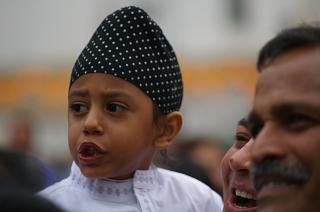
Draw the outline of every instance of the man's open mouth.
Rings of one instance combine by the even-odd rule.
[[[249,192],[242,190],[237,189],[233,189],[232,194],[233,192],[233,200],[235,207],[240,208],[250,208],[255,207],[257,206],[257,202],[255,194],[253,194]]]

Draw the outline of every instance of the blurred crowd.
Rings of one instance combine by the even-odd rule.
[[[35,120],[31,113],[24,110],[18,110],[20,111],[15,111],[8,121],[5,129],[6,135],[6,139],[0,149],[0,205],[1,211],[63,211],[47,200],[35,195],[36,193],[61,179],[61,176],[54,165],[47,161],[39,157],[36,151],[34,137],[36,129],[35,128],[36,125]]]

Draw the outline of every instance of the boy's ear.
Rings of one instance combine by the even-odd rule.
[[[182,115],[180,112],[171,112],[164,117],[164,120],[161,120],[160,133],[158,137],[155,141],[154,144],[155,148],[159,150],[164,149],[165,149],[171,145],[180,131],[182,127],[183,120]]]

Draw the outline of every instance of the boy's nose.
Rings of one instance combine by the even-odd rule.
[[[98,135],[103,133],[103,127],[101,121],[102,114],[95,110],[91,110],[88,114],[84,123],[83,132],[86,134],[96,134]]]

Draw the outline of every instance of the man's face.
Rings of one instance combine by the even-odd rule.
[[[257,208],[256,201],[256,193],[250,180],[250,176],[249,171],[251,167],[252,162],[250,154],[253,142],[254,142],[251,135],[249,131],[245,125],[239,124],[236,129],[235,144],[227,151],[222,160],[221,167],[223,182],[223,188],[224,212],[255,212]]]
[[[257,84],[253,108],[249,118],[249,125],[255,139],[252,149],[252,156],[254,163],[254,167],[252,173],[253,180],[258,193],[258,207],[259,211],[320,211],[320,161],[319,157],[320,143],[320,48],[305,48],[292,51],[281,56],[263,69]]]

